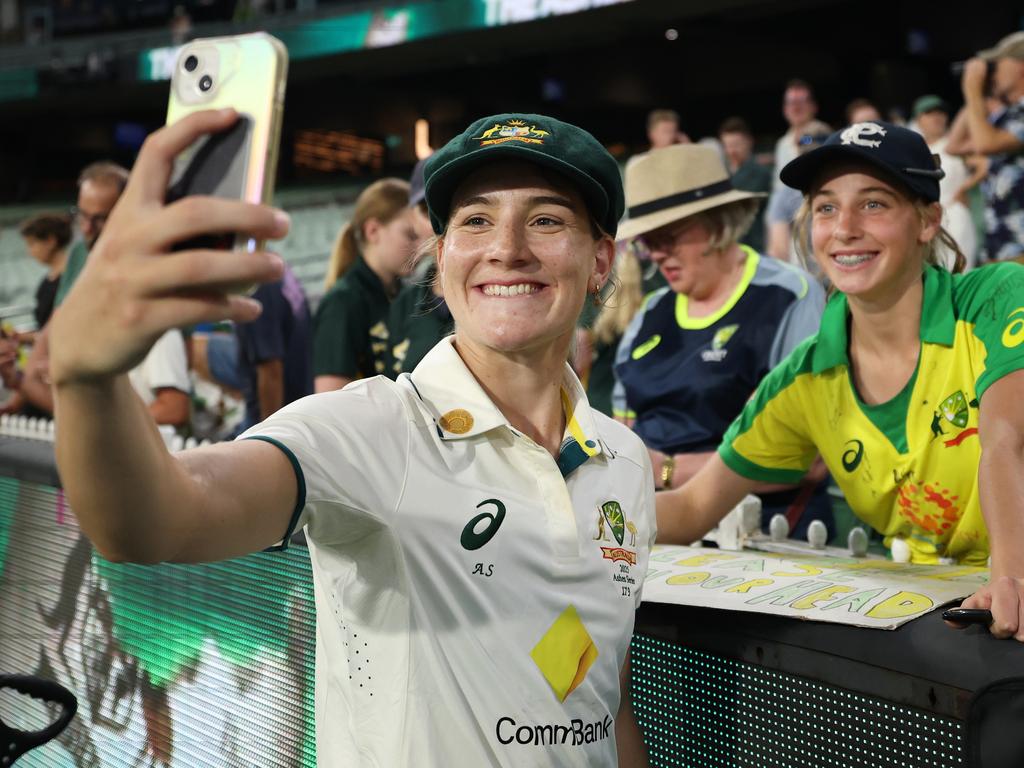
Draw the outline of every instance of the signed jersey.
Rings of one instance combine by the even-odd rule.
[[[914,562],[930,563],[943,556],[973,565],[985,565],[990,547],[979,502],[978,470],[981,448],[978,433],[979,405],[988,387],[1002,376],[1024,367],[1024,267],[1004,263],[956,276],[934,266],[925,270],[920,331],[921,346],[917,369],[902,391],[888,402],[871,406],[861,401],[851,382],[847,332],[847,298],[838,293],[826,307],[818,334],[803,344],[765,379],[754,397],[727,433],[718,451],[728,466],[743,476],[765,482],[793,482],[801,478],[819,450],[855,514],[884,534],[888,545],[894,536],[906,539]]]
[[[578,381],[566,365],[562,394],[567,426],[558,459],[509,424],[465,366],[449,338],[439,342],[414,371],[395,382],[377,377],[291,404],[245,435],[273,442],[292,459],[303,492],[293,524],[307,528],[317,611],[316,713],[318,766],[608,766],[616,764],[614,721],[619,707],[619,674],[628,649],[655,530],[653,487],[647,450],[627,428],[590,409]]]

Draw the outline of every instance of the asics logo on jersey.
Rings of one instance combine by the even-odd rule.
[[[840,136],[843,145],[854,144],[858,146],[873,148],[877,148],[881,144],[881,140],[869,140],[862,137],[876,135],[884,137],[887,132],[882,126],[872,122],[862,122],[850,126],[843,131]]]
[[[1004,330],[1002,337],[1002,343],[1007,348],[1014,348],[1024,342],[1024,307],[1020,307],[1011,312],[1008,317],[1011,321]]]
[[[863,442],[853,439],[846,442],[847,449],[843,454],[841,459],[843,468],[848,472],[854,472],[862,461],[864,450]]]
[[[461,545],[467,550],[472,551],[480,548],[487,544],[494,536],[500,527],[506,515],[506,507],[499,499],[487,499],[479,503],[476,508],[479,509],[485,505],[494,505],[495,513],[485,511],[475,516],[465,525],[460,538]],[[484,521],[488,522],[482,529],[477,530],[478,526]]]

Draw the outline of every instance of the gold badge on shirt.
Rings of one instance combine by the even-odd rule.
[[[465,434],[472,429],[474,422],[473,416],[467,411],[463,409],[454,409],[441,416],[439,423],[442,429],[453,434],[460,435]]]

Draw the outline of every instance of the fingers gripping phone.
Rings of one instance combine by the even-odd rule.
[[[271,204],[276,171],[288,62],[287,50],[280,41],[263,32],[235,36],[194,40],[180,49],[172,75],[167,124],[171,124],[196,111],[232,107],[240,114],[237,122],[224,132],[203,137],[183,152],[176,160],[166,198],[168,203],[189,195],[209,195],[255,203]],[[255,252],[265,244],[243,233],[222,233],[218,235],[206,235],[176,244],[176,250],[203,248],[231,249]],[[254,286],[239,286],[237,290],[250,293]]]

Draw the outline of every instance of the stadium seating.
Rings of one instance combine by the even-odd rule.
[[[332,245],[340,228],[352,215],[352,205],[333,202],[291,206],[285,201],[285,206],[292,218],[292,229],[287,238],[274,246],[292,268],[315,306],[323,292],[323,278]],[[28,256],[15,223],[0,227],[0,272],[3,276],[0,286],[0,320],[11,323],[19,329],[29,329],[33,326],[32,313],[36,289],[46,270]]]

